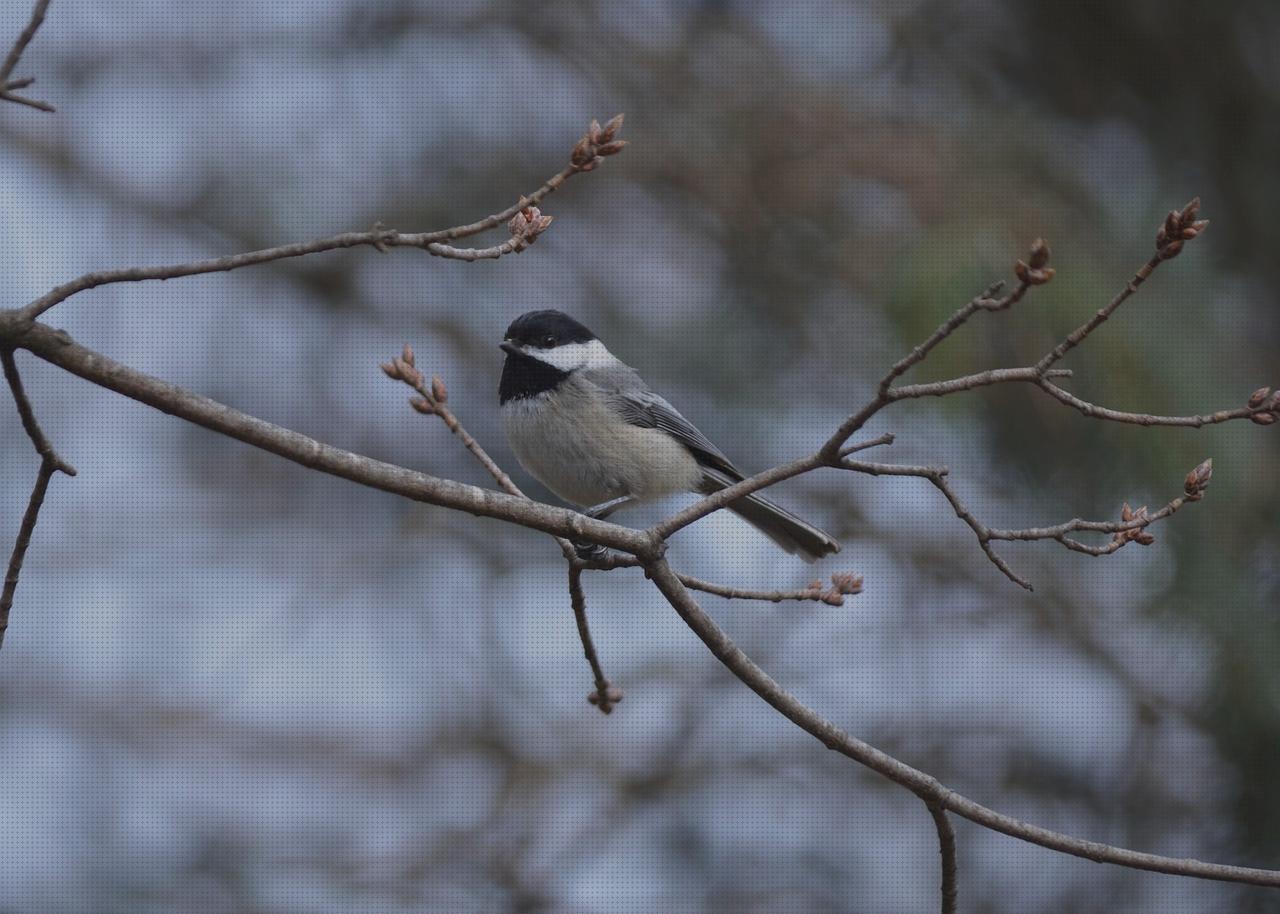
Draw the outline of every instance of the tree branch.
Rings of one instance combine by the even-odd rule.
[[[551,217],[542,216],[536,205],[575,174],[593,170],[602,158],[619,153],[626,143],[613,138],[621,128],[622,115],[618,115],[603,128],[595,121],[574,149],[570,163],[531,194],[506,209],[473,223],[425,233],[403,233],[376,225],[367,232],[347,232],[328,238],[296,243],[194,262],[150,267],[136,267],[87,273],[50,291],[21,309],[21,313],[27,320],[34,320],[59,303],[80,292],[108,284],[162,280],[233,270],[284,259],[364,246],[372,247],[383,252],[396,247],[418,248],[436,256],[467,261],[495,258],[527,248],[551,224]],[[454,248],[444,242],[475,235],[496,227],[504,222],[513,236],[510,240],[494,247],[481,249]],[[588,142],[592,135],[609,137],[606,142],[593,144]],[[581,165],[585,142],[591,157]]]
[[[40,323],[26,324],[0,311],[0,343],[24,349],[73,374],[169,414],[278,455],[303,466],[422,502],[502,520],[574,540],[594,542],[632,554],[647,555],[664,551],[664,545],[642,532],[588,517],[574,511],[419,473],[327,445],[294,431],[280,427],[121,364],[73,342],[67,334]]]
[[[588,697],[588,701],[597,707],[603,714],[610,714],[613,708],[623,697],[621,691],[613,687],[605,676],[597,655],[590,632],[586,616],[586,603],[581,581],[583,566],[578,562],[569,560],[569,591],[573,610],[581,643],[595,681],[595,690]]]
[[[46,102],[31,99],[14,94],[16,90],[27,88],[34,83],[34,78],[10,79],[23,53],[34,37],[43,22],[50,0],[37,0],[33,8],[28,23],[16,39],[0,67],[0,99],[6,100],[47,112],[54,112],[55,108]]]
[[[0,595],[0,647],[2,647],[15,594],[25,556],[33,534],[49,483],[56,469],[47,461],[41,461],[34,485],[14,543]]]
[[[1211,414],[1184,416],[1164,416],[1120,411],[1096,405],[1081,399],[1047,380],[1040,380],[1038,386],[1055,399],[1089,417],[1113,422],[1143,426],[1191,427],[1196,428],[1239,419],[1252,419],[1256,416],[1270,414],[1275,406],[1264,404],[1258,407],[1244,407],[1220,410]]]
[[[411,407],[420,414],[437,416],[506,492],[520,498],[528,498],[464,427],[449,407],[447,387],[439,376],[434,376],[430,385],[426,383],[425,375],[418,369],[412,348],[406,344],[401,355],[379,366],[389,378],[403,382],[417,392],[418,397],[410,399]],[[622,700],[623,692],[610,684],[603,671],[594,645],[586,615],[586,600],[581,581],[582,570],[595,566],[579,556],[572,542],[558,535],[555,539],[568,565],[570,599],[578,634],[595,682],[595,690],[588,695],[588,701],[605,714],[610,714],[614,706]],[[634,558],[618,556],[619,561],[610,567],[623,567],[622,558],[630,558],[632,563],[639,564]]]
[[[863,577],[843,572],[832,576],[832,587],[826,588],[821,580],[815,580],[803,589],[764,591],[728,586],[702,580],[686,574],[677,574],[678,578],[685,587],[729,599],[740,599],[776,603],[788,601],[822,602],[835,607],[843,605],[845,595],[861,593],[863,586]]]
[[[956,847],[955,834],[944,808],[937,803],[926,800],[925,804],[934,822],[938,837],[941,860],[941,914],[956,914],[958,897]]]
[[[980,825],[1024,841],[1084,859],[1175,875],[1280,888],[1280,871],[1233,866],[1159,856],[1072,837],[1006,816],[952,791],[931,776],[850,735],[810,709],[785,690],[732,642],[690,595],[664,559],[656,559],[645,564],[649,576],[675,610],[721,663],[778,712],[827,746],[913,792],[928,805],[950,811]]]
[[[12,349],[0,347],[0,362],[24,429],[41,459],[37,475],[13,547],[0,594],[0,647],[2,647],[10,613],[26,552],[30,544],[50,481],[56,471],[71,476],[76,475],[76,470],[59,456],[40,427],[21,381]]]

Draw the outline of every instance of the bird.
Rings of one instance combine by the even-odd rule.
[[[650,388],[635,370],[615,357],[595,334],[576,319],[556,309],[526,312],[511,322],[499,347],[506,353],[499,386],[500,415],[509,443],[522,468],[556,495],[599,520],[624,507],[683,492],[710,495],[745,478],[725,454],[664,398]],[[726,506],[786,551],[810,562],[840,550],[840,544],[830,535],[755,492]]]

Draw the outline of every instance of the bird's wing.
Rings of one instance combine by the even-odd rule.
[[[622,365],[585,372],[586,378],[604,390],[610,406],[628,423],[642,428],[654,428],[664,431],[691,451],[699,463],[716,469],[737,480],[743,479],[742,475],[727,457],[701,432],[664,398],[651,390],[634,370]]]

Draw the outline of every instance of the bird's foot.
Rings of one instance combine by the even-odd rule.
[[[574,546],[577,556],[584,561],[597,561],[603,559],[608,553],[608,549],[602,545],[596,544],[574,542]]]

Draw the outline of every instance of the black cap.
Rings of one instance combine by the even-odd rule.
[[[506,338],[520,345],[542,348],[550,348],[571,343],[584,343],[596,339],[595,335],[577,320],[558,310],[547,309],[528,312],[515,319],[507,329]]]

